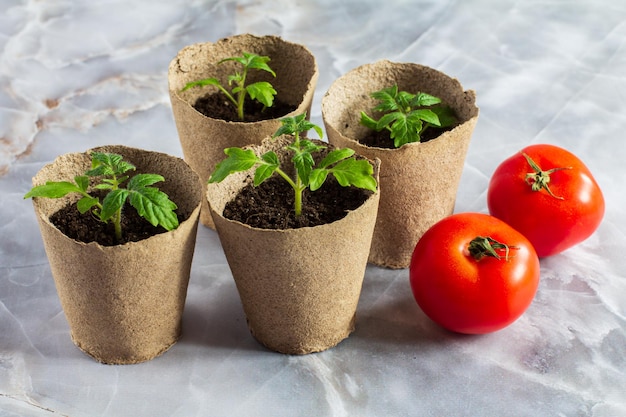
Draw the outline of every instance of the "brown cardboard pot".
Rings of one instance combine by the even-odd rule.
[[[395,63],[384,60],[356,68],[335,81],[322,99],[322,114],[329,142],[338,147],[348,147],[368,158],[381,160],[380,188],[382,197],[369,260],[374,264],[391,268],[405,268],[409,266],[413,250],[418,240],[430,226],[453,212],[458,187],[471,136],[479,114],[474,91],[465,91],[457,80],[431,68],[411,63]],[[444,133],[437,138],[423,143],[411,143],[396,149],[384,149],[362,145],[358,141],[368,130],[360,124],[360,111],[370,112],[377,103],[369,94],[395,84],[402,90],[413,93],[424,92],[437,96],[454,109],[461,123],[450,131]]]
[[[250,180],[251,171],[230,175],[220,184],[208,184],[208,201],[219,237],[238,290],[251,334],[262,344],[275,351],[290,354],[303,354],[322,351],[335,346],[354,330],[356,309],[362,285],[377,212],[379,193],[373,193],[362,206],[348,213],[345,218],[328,224],[297,229],[275,230],[255,228],[224,218],[222,214],[225,206]],[[259,154],[285,145],[278,140],[274,143],[264,142],[262,146],[250,147]],[[378,166],[376,162],[374,174],[378,175]]]
[[[66,236],[50,222],[49,217],[64,206],[79,199],[75,194],[61,199],[34,198],[33,203],[58,294],[70,327],[72,340],[80,349],[100,362],[111,364],[128,364],[146,361],[165,352],[178,340],[181,332],[181,318],[186,296],[192,258],[194,249],[203,188],[198,177],[182,159],[164,154],[120,146],[107,146],[93,150],[118,153],[137,167],[136,173],[157,173],[165,176],[165,182],[157,184],[178,206],[178,214],[185,213],[189,216],[175,230],[156,235],[144,240],[115,246],[102,246],[96,243],[82,243]],[[71,179],[91,167],[90,151],[59,156],[54,162],[43,167],[32,180],[34,185]]]
[[[169,90],[173,113],[185,159],[199,175],[203,183],[207,182],[216,164],[224,158],[223,150],[228,147],[241,147],[251,144],[259,144],[262,139],[274,133],[281,126],[280,119],[267,120],[256,122],[230,122],[205,116],[192,107],[197,98],[218,90],[213,86],[194,88],[181,93],[181,89],[189,82],[211,77],[216,77],[223,82],[237,68],[234,63],[228,62],[217,65],[220,60],[247,52],[270,57],[269,64],[276,74],[275,78],[263,71],[251,71],[247,78],[248,83],[264,80],[271,82],[277,92],[277,98],[298,108],[284,117],[306,113],[310,115],[312,100],[318,77],[318,68],[314,57],[308,49],[301,45],[288,42],[276,36],[267,36],[259,37],[248,34],[244,34],[222,39],[214,43],[200,43],[184,47],[170,63],[168,75]],[[206,226],[214,228],[205,198],[203,202],[200,220]]]

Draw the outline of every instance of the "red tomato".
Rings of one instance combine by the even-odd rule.
[[[502,221],[489,215],[477,213],[460,213],[445,218],[431,227],[418,242],[413,253],[409,271],[411,287],[416,301],[427,316],[443,327],[459,333],[480,334],[500,330],[515,321],[530,305],[538,288],[540,269],[539,260],[533,247],[524,236]]]
[[[601,190],[589,170],[580,159],[566,150],[552,145],[541,144],[526,147],[500,164],[493,174],[489,185],[487,198],[490,214],[501,219],[526,236],[534,246],[539,256],[543,257],[559,253],[585,240],[597,229],[604,215],[605,203]]]

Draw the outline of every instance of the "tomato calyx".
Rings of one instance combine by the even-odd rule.
[[[549,195],[557,199],[564,200],[563,196],[555,196],[549,187],[550,175],[555,172],[562,170],[572,169],[572,167],[563,167],[555,168],[545,171],[540,168],[525,152],[521,152],[534,172],[527,173],[525,179],[526,183],[531,186],[532,191],[538,191],[545,189]]]
[[[468,252],[477,262],[487,256],[495,258],[499,260],[504,259],[505,261],[509,261],[509,253],[511,249],[519,249],[515,246],[510,246],[504,243],[498,241],[490,237],[478,236],[471,240],[468,246]],[[504,251],[504,257],[499,254],[498,251]]]

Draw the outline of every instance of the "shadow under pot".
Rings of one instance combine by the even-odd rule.
[[[305,354],[329,349],[348,337],[355,327],[356,310],[361,291],[378,207],[379,193],[368,191],[362,204],[346,213],[344,218],[328,223],[307,227],[284,229],[265,229],[255,227],[224,217],[224,208],[252,181],[252,170],[231,174],[222,182],[208,184],[208,199],[215,225],[241,300],[251,334],[263,345],[274,351],[289,354]],[[250,146],[258,156],[274,149],[281,160],[291,159],[284,151],[285,139],[279,138],[274,141],[265,141],[261,146]],[[378,162],[374,166],[374,177],[378,178]]]
[[[198,174],[202,182],[206,184],[217,163],[223,159],[225,148],[259,144],[263,138],[273,134],[281,125],[280,119],[305,113],[309,116],[318,76],[318,68],[313,54],[304,46],[286,41],[279,37],[244,34],[222,39],[214,43],[200,43],[187,46],[180,50],[169,66],[168,77],[170,100],[185,160]],[[200,112],[195,107],[198,100],[219,93],[218,87],[211,85],[183,90],[187,83],[213,77],[217,78],[223,85],[227,85],[228,76],[242,69],[236,61],[219,62],[229,57],[240,56],[245,52],[270,57],[268,64],[275,73],[276,77],[263,70],[249,70],[246,84],[262,81],[270,82],[277,92],[273,103],[282,103],[288,110],[284,113],[263,120],[253,121],[230,121]],[[201,223],[210,228],[215,227],[204,198],[200,219]],[[224,95],[224,103],[228,106],[228,101]],[[267,108],[264,112],[268,113],[272,108]]]
[[[380,184],[381,194],[378,217],[373,239],[369,261],[374,264],[390,268],[405,268],[409,266],[414,247],[423,234],[436,222],[453,213],[458,188],[470,140],[480,111],[475,103],[475,94],[472,90],[465,91],[459,82],[443,73],[428,67],[411,63],[395,63],[384,60],[361,66],[345,74],[333,83],[322,99],[322,114],[329,142],[338,147],[347,147],[370,159],[378,158],[381,162]],[[371,130],[360,123],[362,111],[370,115],[379,101],[371,97],[371,93],[398,85],[398,90],[416,94],[420,92],[429,94],[441,99],[443,104],[449,106],[456,116],[457,123],[429,141],[408,143],[398,148],[386,148],[366,145],[361,142]]]
[[[184,307],[196,237],[203,188],[197,175],[182,159],[160,153],[121,146],[106,146],[92,149],[84,153],[75,153],[63,155],[41,169],[33,179],[33,185],[40,185],[50,181],[69,181],[91,168],[91,152],[116,153],[137,167],[131,174],[146,173],[162,175],[166,180],[158,185],[178,207],[175,211],[180,222],[176,229],[155,234],[147,238],[122,244],[105,245],[95,242],[85,243],[69,237],[52,223],[51,216],[79,200],[80,196],[74,192],[58,199],[35,197],[33,203],[44,245],[62,307],[69,324],[72,339],[75,345],[99,362],[110,364],[131,364],[147,361],[167,351],[180,338],[182,313]]]

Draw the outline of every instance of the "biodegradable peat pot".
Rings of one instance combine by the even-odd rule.
[[[177,213],[186,217],[175,230],[155,235],[144,240],[113,246],[103,246],[95,242],[85,243],[69,238],[50,222],[50,216],[63,207],[76,201],[78,197],[75,193],[59,199],[34,198],[33,203],[58,294],[70,327],[72,340],[79,348],[99,362],[111,364],[128,364],[146,361],[165,352],[178,340],[181,332],[181,318],[186,296],[195,242],[203,188],[197,175],[182,159],[164,154],[120,146],[105,146],[82,153],[67,154],[59,157],[52,163],[43,167],[33,179],[33,185],[39,185],[49,181],[65,181],[83,173],[91,167],[90,151],[118,153],[137,167],[136,173],[157,173],[165,177],[165,181],[157,184],[178,206]]]
[[[259,37],[247,34],[222,39],[214,43],[200,43],[184,47],[170,63],[168,75],[169,89],[173,112],[185,160],[199,175],[203,183],[207,182],[217,163],[224,158],[223,150],[228,147],[241,147],[251,144],[258,144],[262,139],[274,133],[281,125],[279,118],[254,122],[230,122],[205,116],[192,106],[198,98],[217,91],[217,87],[209,86],[181,91],[187,83],[215,76],[225,84],[228,75],[240,68],[235,63],[227,62],[217,65],[220,60],[247,52],[270,57],[269,64],[276,74],[275,78],[263,71],[250,71],[246,82],[269,81],[277,92],[276,100],[280,100],[295,107],[293,111],[280,117],[292,116],[306,112],[309,116],[318,76],[318,68],[314,57],[308,49],[301,45],[288,42],[276,36],[267,36]],[[203,202],[200,221],[206,226],[214,228],[205,198]]]
[[[381,159],[380,189],[381,201],[369,261],[374,264],[391,268],[405,268],[409,266],[413,250],[418,240],[430,226],[453,212],[459,183],[471,136],[479,114],[474,91],[465,91],[458,81],[436,70],[413,63],[395,63],[384,60],[356,68],[335,81],[322,99],[322,114],[329,142],[338,147],[348,147],[370,159]],[[455,111],[460,124],[436,138],[423,143],[410,143],[396,149],[386,149],[366,146],[357,141],[367,133],[367,128],[360,124],[360,111],[369,112],[378,102],[369,95],[373,92],[395,85],[402,91],[413,93],[424,92],[440,98]]]
[[[356,309],[360,294],[376,219],[379,196],[378,191],[371,194],[363,204],[339,220],[318,226],[279,230],[255,228],[226,218],[222,214],[227,203],[237,195],[251,180],[251,170],[231,175],[221,182],[208,184],[208,200],[219,237],[237,287],[251,334],[262,344],[275,351],[290,354],[303,354],[322,351],[335,346],[354,330]],[[251,147],[259,155],[269,150],[276,150],[285,145],[278,140]],[[378,161],[375,165],[375,177],[378,177]]]

